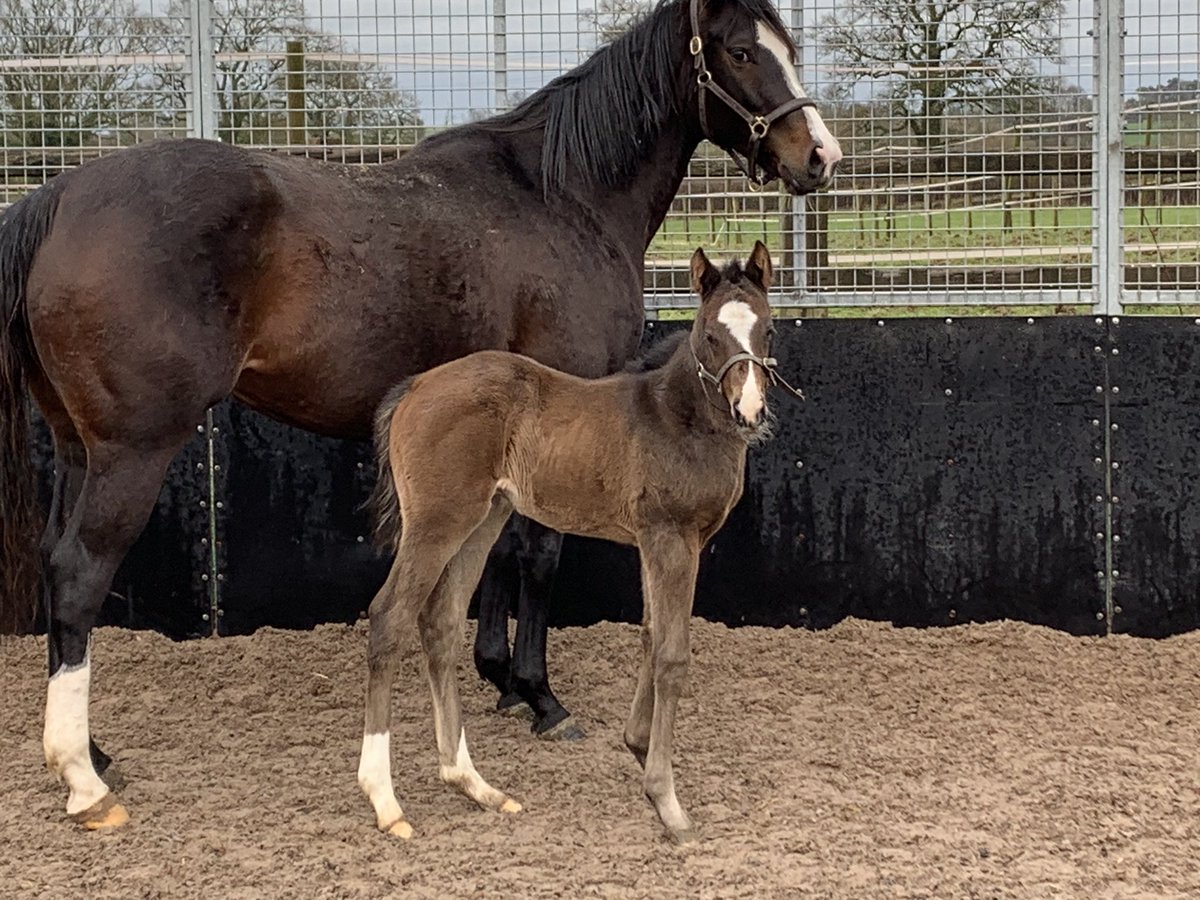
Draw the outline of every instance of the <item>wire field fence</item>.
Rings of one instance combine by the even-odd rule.
[[[647,257],[647,307],[688,306],[686,260],[696,244],[732,254],[763,238],[778,258],[785,304],[801,307],[924,306],[1118,312],[1132,304],[1177,309],[1200,303],[1200,16],[1194,0],[783,0],[779,6],[798,43],[800,75],[848,157],[834,189],[805,199],[773,191],[754,194],[723,154],[704,143]],[[363,165],[388,162],[434,131],[510,106],[586,57],[646,6],[645,0],[0,0],[0,203],[10,202],[68,166],[141,140],[185,134]]]

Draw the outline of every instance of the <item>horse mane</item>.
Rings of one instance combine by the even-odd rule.
[[[578,66],[548,83],[513,109],[475,124],[489,131],[519,131],[545,127],[542,155],[543,188],[548,194],[563,189],[569,164],[576,166],[587,181],[613,187],[628,179],[652,148],[664,124],[682,112],[680,49],[686,51],[680,32],[689,30],[686,0],[659,0],[658,4],[638,17],[625,33],[600,48]],[[767,24],[793,50],[793,39],[770,0],[726,0],[737,4],[750,16]]]
[[[655,344],[644,352],[628,362],[622,371],[627,373],[638,374],[660,369],[670,361],[680,346],[690,335],[690,331],[684,330],[672,334]]]

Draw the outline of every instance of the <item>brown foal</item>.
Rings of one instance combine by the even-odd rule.
[[[406,838],[413,833],[395,797],[389,765],[390,696],[402,638],[416,626],[428,666],[441,777],[486,809],[517,813],[522,806],[481,779],[468,753],[456,681],[456,664],[467,606],[493,544],[514,510],[558,531],[635,545],[640,552],[644,602],[641,668],[624,740],[644,769],[644,789],[672,838],[683,843],[694,836],[691,822],[676,797],[671,760],[674,721],[689,662],[689,626],[700,553],[742,494],[747,447],[770,436],[766,386],[776,378],[769,357],[771,261],[764,245],[758,242],[745,266],[732,262],[720,272],[698,248],[691,262],[692,285],[702,299],[691,332],[667,348],[671,355],[658,365],[595,380],[572,377],[516,354],[482,351],[430,370],[401,385],[383,402],[376,422],[381,469],[377,498],[381,534],[397,551],[390,575],[370,606],[369,680],[359,782],[374,807],[379,829]]]

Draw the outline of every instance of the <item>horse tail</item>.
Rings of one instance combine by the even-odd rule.
[[[38,546],[41,524],[37,500],[36,477],[29,450],[30,404],[28,389],[28,368],[37,363],[26,310],[26,284],[39,247],[51,230],[62,188],[56,179],[18,201],[0,219],[0,633],[15,633],[30,629],[37,614],[41,572]]]
[[[382,551],[394,553],[398,546],[401,530],[401,519],[399,501],[390,463],[390,424],[396,409],[413,384],[414,376],[404,380],[389,390],[377,410],[374,422],[374,441],[377,469],[377,481],[369,503],[374,518],[373,535],[375,544]]]

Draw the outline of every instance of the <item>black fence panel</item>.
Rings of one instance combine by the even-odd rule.
[[[746,496],[703,555],[696,613],[731,624],[827,626],[850,614],[917,626],[1011,617],[1081,633],[1104,632],[1104,518],[1102,444],[1104,358],[1094,350],[1105,328],[1093,318],[1047,319],[887,320],[796,320],[779,323],[775,351],[787,379],[803,386],[809,400],[800,405],[779,394],[772,401],[779,419],[775,441],[751,452]],[[589,543],[564,552],[555,603],[558,623],[584,624],[604,615],[629,620],[639,615],[636,556]],[[680,326],[658,325],[652,331],[662,335]]]
[[[1200,319],[1124,317],[1113,321],[1105,348],[1110,368],[1109,403],[1111,454],[1113,606],[1114,630],[1143,635],[1167,635],[1200,627]]]
[[[157,630],[179,640],[211,633],[208,554],[209,500],[207,431],[200,422],[195,436],[172,462],[154,510],[144,530],[116,574],[101,613],[100,624]],[[35,415],[32,448],[37,469],[43,510],[49,508],[54,474],[54,456],[50,432],[42,419]],[[40,616],[38,630],[44,630],[44,618]]]
[[[918,626],[1013,617],[1079,633],[1169,634],[1200,627],[1200,323],[1190,319],[1055,317],[1042,319],[790,320],[779,322],[775,351],[785,376],[806,390],[806,403],[775,395],[777,438],[751,453],[745,496],[704,554],[695,612],[729,624],[827,626],[850,614]],[[179,638],[209,633],[243,633],[265,625],[304,628],[321,621],[349,621],[363,614],[388,567],[371,547],[365,502],[374,480],[372,453],[366,444],[331,440],[281,425],[235,403],[221,403],[174,463],[148,527],[122,566],[104,610],[105,623],[153,628]],[[584,624],[603,619],[636,621],[642,613],[635,552],[602,542],[568,537],[555,590],[554,624]],[[35,453],[47,497],[53,465],[48,433],[37,423]],[[654,322],[646,329],[649,343],[687,324]]]

